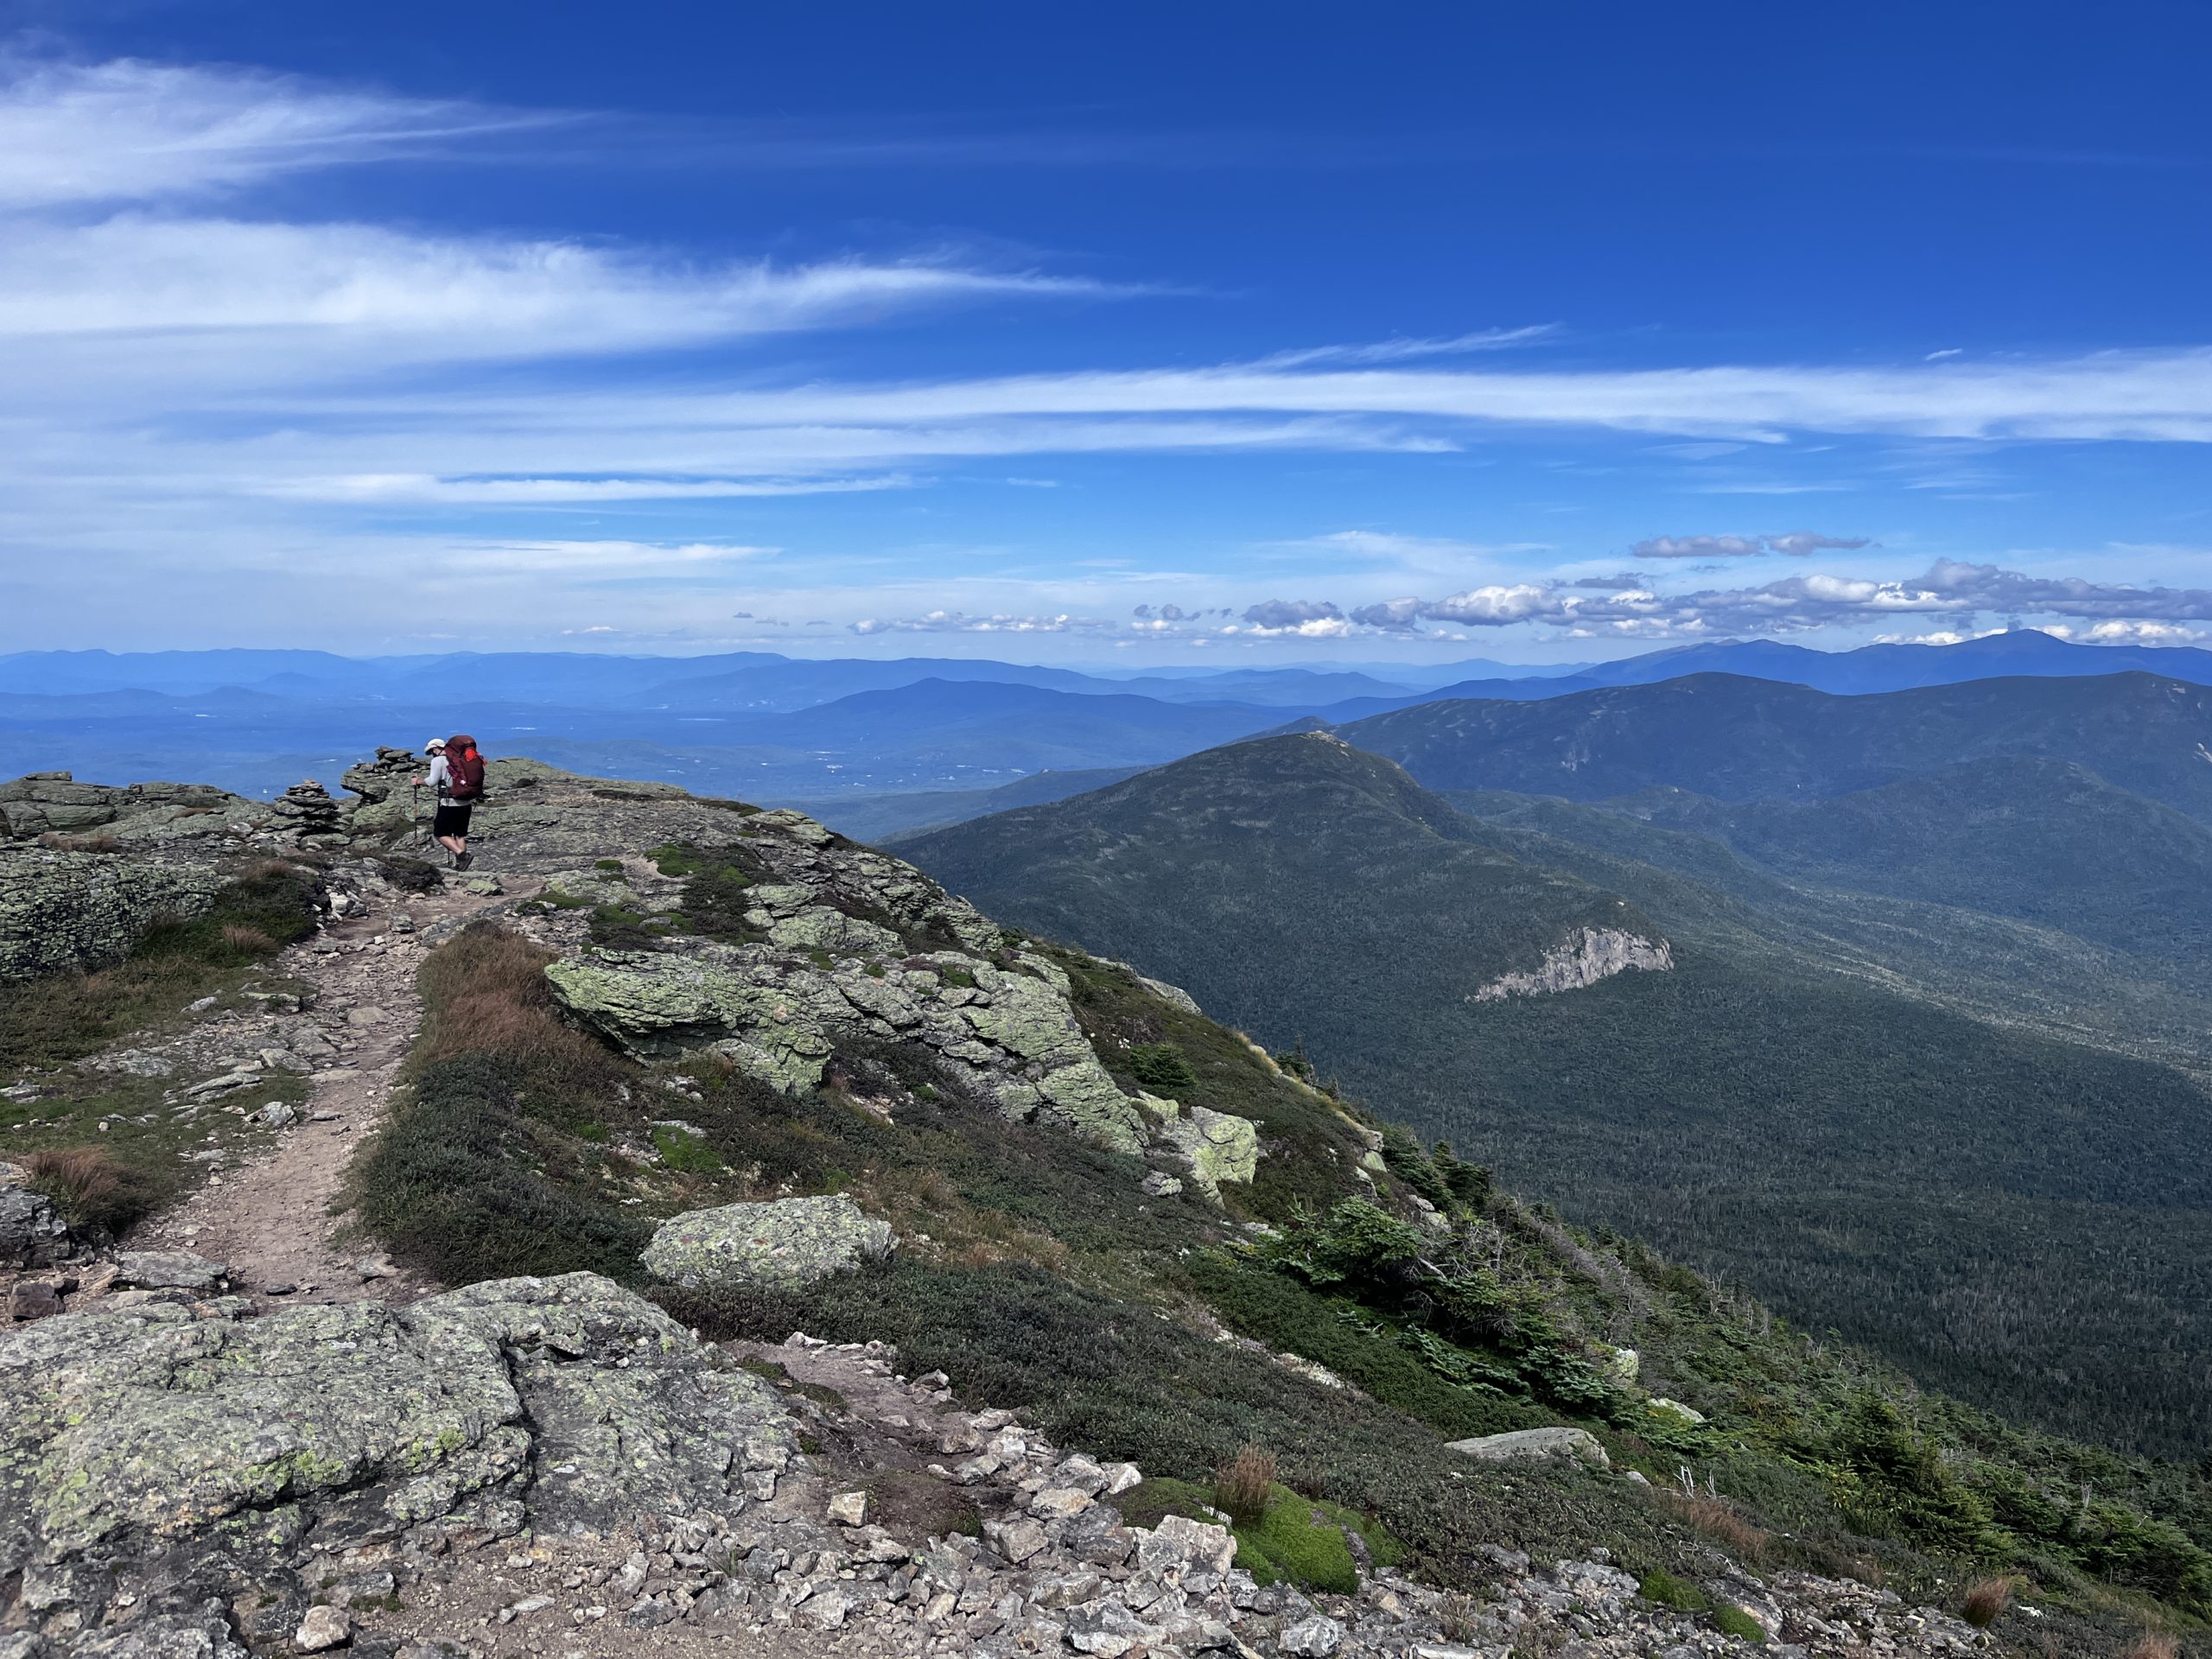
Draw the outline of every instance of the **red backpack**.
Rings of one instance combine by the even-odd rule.
[[[448,740],[446,753],[448,779],[446,794],[455,802],[473,801],[483,796],[486,766],[472,737],[458,734]]]

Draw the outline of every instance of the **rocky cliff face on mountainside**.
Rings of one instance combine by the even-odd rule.
[[[1506,974],[1474,989],[1470,999],[1479,1003],[1509,997],[1554,994],[1586,988],[1611,976],[1629,970],[1666,971],[1674,966],[1672,949],[1666,940],[1651,940],[1618,929],[1582,929],[1578,936],[1549,950],[1535,969]]]

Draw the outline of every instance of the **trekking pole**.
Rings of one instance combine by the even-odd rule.
[[[419,849],[423,843],[423,828],[420,807],[420,784],[411,785],[412,798],[410,811],[411,829],[410,845],[410,850]]]

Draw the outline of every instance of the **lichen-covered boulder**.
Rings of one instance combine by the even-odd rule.
[[[1604,1468],[1611,1467],[1609,1456],[1596,1438],[1582,1428],[1562,1426],[1535,1428],[1448,1442],[1446,1449],[1484,1461],[1497,1462],[1550,1458],[1577,1458]]]
[[[67,1259],[73,1243],[67,1223],[47,1196],[21,1184],[13,1177],[20,1173],[14,1165],[0,1165],[0,1268],[29,1268],[48,1266]]]
[[[196,913],[210,906],[227,879],[213,867],[129,856],[48,849],[32,843],[0,842],[0,982],[50,973],[104,967],[122,960],[158,916]]]
[[[1167,1118],[1160,1125],[1159,1135],[1187,1164],[1194,1184],[1210,1197],[1217,1198],[1222,1182],[1250,1183],[1255,1178],[1259,1154],[1258,1128],[1250,1119],[1193,1106],[1185,1114]]]
[[[899,957],[859,952],[835,958],[822,945],[799,950],[771,942],[750,946],[683,941],[663,950],[594,950],[551,964],[546,977],[569,1013],[640,1058],[664,1058],[708,1046],[782,1090],[794,1093],[820,1084],[841,1040],[913,1043],[930,1052],[957,1084],[991,1101],[1007,1117],[1059,1125],[1102,1147],[1134,1154],[1146,1144],[1143,1115],[1096,1058],[1063,985],[1023,960],[1009,969],[963,952],[946,950]],[[841,925],[868,926],[838,914]]]
[[[736,1204],[678,1215],[659,1227],[640,1257],[650,1272],[664,1281],[696,1288],[735,1287],[801,1290],[837,1273],[886,1258],[896,1245],[888,1224],[865,1215],[850,1198],[839,1195]]]
[[[485,1282],[398,1309],[372,1302],[293,1307],[263,1318],[242,1318],[237,1302],[61,1315],[0,1337],[0,1573],[70,1572],[89,1560],[118,1588],[164,1556],[203,1572],[202,1554],[296,1539],[309,1522],[387,1535],[427,1522],[500,1536],[531,1523],[540,1529],[606,1531],[645,1514],[721,1508],[747,1488],[748,1446],[775,1440],[785,1461],[796,1440],[772,1390],[636,1295],[594,1274]]]
[[[204,839],[261,821],[268,816],[267,806],[208,785],[152,781],[121,786],[79,783],[67,771],[31,773],[0,785],[0,838],[32,839],[41,836],[97,834],[128,846],[155,847]]]

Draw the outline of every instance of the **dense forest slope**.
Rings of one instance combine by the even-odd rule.
[[[2212,1105],[2196,1080],[2074,1019],[2091,973],[2056,989],[2056,1012],[2012,992],[2017,924],[1795,886],[1715,842],[1596,809],[1483,796],[1497,823],[1461,815],[1386,763],[1313,734],[1232,745],[1097,792],[912,838],[900,851],[993,912],[1188,984],[1209,1007],[1473,1154],[1577,1217],[1628,1228],[1968,1395],[2118,1443],[2202,1452],[2212,1231]],[[1611,930],[1666,950],[1607,974],[1585,938]]]
[[[2207,822],[2212,816],[2212,690],[2139,673],[2080,679],[2005,678],[1851,698],[1727,675],[1696,675],[1654,685],[1590,691],[1536,702],[1440,700],[1341,727],[1347,741],[1396,761],[1429,789],[1499,789],[1596,801],[1654,786],[1677,786],[1729,801],[1820,798],[1864,790],[1993,755],[2031,754],[2079,763],[2110,783]]]

